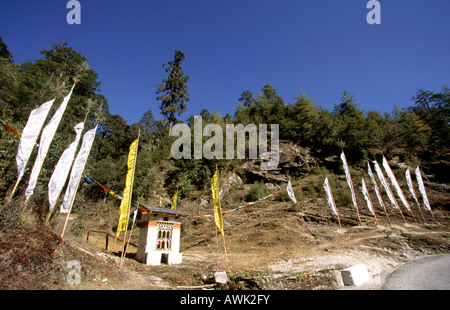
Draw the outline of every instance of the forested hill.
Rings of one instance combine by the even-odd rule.
[[[173,160],[170,149],[175,138],[168,135],[169,128],[179,121],[192,125],[193,116],[184,114],[189,101],[189,76],[183,72],[184,53],[176,50],[174,55],[167,55],[168,62],[162,68],[168,75],[155,90],[155,97],[144,104],[149,108],[139,123],[129,124],[120,116],[109,113],[108,100],[101,93],[101,83],[95,70],[87,65],[88,61],[81,51],[76,51],[67,44],[55,44],[49,49],[41,51],[41,59],[16,64],[5,43],[0,39],[0,117],[3,123],[0,132],[0,199],[4,199],[11,191],[17,178],[16,155],[19,138],[10,131],[2,129],[7,125],[20,132],[24,127],[31,111],[43,103],[56,97],[58,103],[67,95],[72,85],[76,82],[72,97],[56,133],[40,175],[33,199],[35,205],[47,206],[47,185],[58,158],[75,137],[74,126],[87,116],[86,130],[98,125],[98,131],[84,172],[106,188],[119,193],[123,190],[126,172],[126,161],[130,145],[140,132],[139,152],[132,200],[147,201],[158,198],[162,190],[171,195],[177,190],[179,199],[187,197],[196,191],[206,190],[216,164],[222,172],[230,171],[240,164],[240,160]],[[363,111],[358,108],[357,98],[345,89],[331,112],[323,108],[301,91],[292,103],[280,97],[272,85],[263,85],[259,94],[253,94],[243,86],[242,96],[229,104],[236,104],[235,114],[222,116],[218,111],[202,110],[203,126],[212,123],[224,126],[231,123],[279,124],[280,139],[310,150],[312,155],[320,159],[337,155],[344,149],[351,166],[365,167],[367,159],[381,158],[382,154],[389,158],[398,157],[403,163],[420,164],[426,175],[433,175],[436,182],[449,183],[449,143],[450,89],[443,85],[435,85],[440,92],[420,89],[410,97],[411,107],[404,109],[394,106],[392,112],[372,110]],[[102,201],[106,194],[101,186],[85,186],[80,188],[77,198],[78,205],[87,201]],[[151,109],[159,108],[164,120],[155,120]],[[26,186],[24,180],[19,186],[16,196],[22,195]],[[35,151],[30,159],[26,176],[30,174],[30,168],[35,156]],[[59,104],[55,104],[49,114],[50,118]],[[295,171],[289,171],[291,176],[295,176]]]

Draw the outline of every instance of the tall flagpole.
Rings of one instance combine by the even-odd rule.
[[[131,237],[133,230],[136,218],[138,210],[137,208],[134,212],[133,220],[132,225],[128,239],[127,243],[126,244],[125,249],[124,251],[126,256],[127,249],[129,244],[131,240]],[[121,263],[122,265],[122,261],[121,259]]]
[[[367,162],[368,168],[368,173],[370,177],[373,184],[374,188],[378,201],[380,205],[383,209],[386,216],[390,225],[392,225],[390,219],[388,215],[387,210],[385,205],[378,187],[378,185],[373,174],[369,161]]]
[[[358,220],[360,225],[362,224],[360,216],[355,193],[350,171],[345,155],[343,150],[342,149],[341,158],[341,159],[343,163],[344,170],[345,172],[348,185],[350,187],[352,198],[353,203],[356,210]]]
[[[65,230],[68,222],[69,216],[71,212],[76,194],[79,186],[80,181],[81,181],[82,174],[81,172],[78,178],[77,183],[74,193],[74,194],[72,197],[67,215],[66,216],[65,222],[62,230],[61,237],[61,239],[64,235]],[[83,167],[84,167],[88,159],[88,157],[87,155],[83,165]]]
[[[222,213],[220,200],[220,196],[218,196],[219,210],[220,220],[222,227],[222,232],[223,230],[223,218]],[[225,259],[227,262],[227,257],[226,244],[225,240],[224,233],[222,233],[222,237],[224,246]],[[217,184],[218,190],[219,193],[219,184]],[[217,163],[216,165],[216,174],[217,172]]]
[[[128,204],[128,213],[127,215],[123,241],[122,251],[120,263],[120,267],[121,267],[123,263],[123,259],[125,258],[126,253],[126,246],[125,248],[126,242],[126,237],[130,212],[130,208],[132,193],[134,181],[136,163],[137,159],[138,147],[140,136],[140,130],[139,128],[138,135],[138,141],[136,147],[134,163],[130,189],[129,199]]]
[[[67,213],[64,225],[62,230],[61,237],[61,239],[64,235],[64,234],[67,224],[73,205],[80,182],[83,175],[83,171],[89,157],[89,153],[87,153],[83,163],[81,167],[83,167],[82,168],[79,174],[73,194],[70,200],[70,204]],[[92,132],[93,132],[93,135],[92,140],[89,141],[90,145],[89,148],[89,152],[90,152],[92,145],[93,142],[95,138],[95,134],[97,129],[97,125],[95,128],[88,132],[84,134],[83,140],[82,147],[85,142],[85,138],[87,133]],[[75,161],[74,166],[77,161],[78,157],[78,156],[75,159]],[[81,148],[78,154],[83,150]],[[72,171],[73,169],[75,167],[72,167]],[[69,184],[70,186],[70,182],[69,180]],[[64,203],[63,201],[63,205],[64,207]],[[67,195],[67,190],[66,193]]]

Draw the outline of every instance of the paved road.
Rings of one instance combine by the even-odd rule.
[[[393,272],[386,278],[382,289],[387,290],[450,290],[450,255],[436,255],[413,261],[406,264],[400,267]]]

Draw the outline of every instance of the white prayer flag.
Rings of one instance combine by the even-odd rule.
[[[84,122],[77,124],[74,128],[76,132],[76,138],[63,153],[60,158],[55,168],[48,185],[48,192],[50,208],[50,212],[54,207],[56,202],[66,181],[71,168],[84,126]]]
[[[425,189],[419,166],[418,165],[415,171],[417,181],[419,186],[419,190],[421,193],[424,204],[424,208],[430,211],[431,211],[431,208],[428,199]]]
[[[386,211],[386,207],[385,206],[378,188],[378,186],[374,176],[372,170],[370,166],[370,164],[368,161],[368,173],[371,179],[373,184],[374,184],[374,188],[380,205],[382,206],[385,211]]]
[[[341,155],[341,159],[343,162],[344,172],[345,170],[346,178],[347,182],[351,190],[352,200],[355,208],[357,209],[357,202],[355,193],[352,181],[351,176],[349,169],[344,152],[342,151]]]
[[[411,213],[411,211],[410,207],[398,182],[387,161],[385,157],[383,155],[383,166],[386,172],[390,179],[392,184],[396,190],[397,193],[404,205]]]
[[[60,106],[44,129],[41,136],[39,145],[38,154],[35,161],[30,177],[28,186],[26,190],[25,195],[27,198],[33,194],[41,168],[44,162],[46,156],[49,149],[54,136],[71,96],[75,83],[67,96],[63,100]]]
[[[399,208],[396,202],[392,192],[389,186],[386,181],[379,165],[377,162],[378,161],[373,161],[375,169],[377,173],[378,177],[384,188],[390,200],[391,204],[393,208],[397,209]]]
[[[137,210],[138,212],[137,208],[133,213],[133,216],[132,225],[134,225],[137,215]]]
[[[368,191],[365,182],[363,178],[362,181],[362,192],[367,203],[367,206],[371,214],[374,215],[374,211],[373,208]]]
[[[18,179],[22,178],[25,171],[26,164],[36,143],[38,137],[42,127],[47,117],[49,111],[54,101],[54,99],[43,104],[38,108],[33,110],[30,114],[26,125],[22,133],[16,157],[16,159],[18,170]]]
[[[323,185],[324,188],[327,196],[328,204],[330,208],[335,215],[339,215],[337,213],[337,210],[334,201],[330,186],[329,187],[329,182],[327,178],[326,176],[326,178]]]
[[[287,192],[289,196],[293,203],[294,201],[295,205],[297,202],[295,196],[290,180],[289,181],[287,187]]]
[[[412,182],[411,174],[410,173],[410,169],[408,168],[405,173],[405,178],[406,178],[409,190],[417,204],[420,208],[420,204],[415,193],[415,191]]]
[[[63,202],[61,206],[60,213],[67,213],[69,212],[77,191],[83,171],[91,149],[94,140],[97,127],[89,131],[84,134],[83,139],[82,145],[73,165],[69,179],[69,183],[67,187]]]

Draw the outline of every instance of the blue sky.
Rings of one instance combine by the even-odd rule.
[[[156,87],[166,75],[161,65],[172,59],[175,49],[185,52],[184,72],[190,76],[188,84],[191,100],[181,120],[197,114],[204,108],[233,115],[241,93],[248,89],[256,96],[265,84],[271,84],[286,103],[295,103],[294,97],[302,90],[318,104],[330,110],[338,103],[344,89],[353,94],[361,109],[391,112],[395,104],[405,108],[411,106],[411,99],[419,88],[440,92],[443,85],[450,85],[450,1],[446,0],[381,0],[381,25],[369,25],[366,21],[368,0],[239,0],[167,0],[163,1],[143,0],[116,1],[81,0],[81,25],[70,25],[66,23],[67,0],[2,0],[0,11],[0,34],[18,63],[41,58],[39,50],[48,49],[53,43],[66,42],[89,59],[89,65],[97,72],[102,83],[102,94],[107,98],[111,113],[120,115],[130,124],[138,122],[146,111],[151,110],[157,119],[161,118],[156,100]]]

